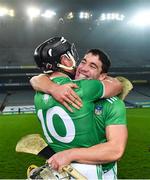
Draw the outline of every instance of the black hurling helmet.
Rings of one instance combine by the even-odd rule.
[[[71,44],[63,37],[54,37],[47,40],[38,46],[35,50],[34,55],[34,59],[37,65],[43,72],[48,73],[52,71],[56,71],[60,68],[63,68],[71,70],[75,68],[76,64],[76,61],[78,61],[78,54],[74,45],[75,44]],[[68,67],[61,64],[60,61],[62,55],[64,55],[68,58],[73,61],[73,65],[72,67]]]

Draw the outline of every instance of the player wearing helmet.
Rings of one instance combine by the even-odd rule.
[[[36,48],[35,53],[35,60],[37,64],[40,68],[46,72],[54,71],[49,76],[52,80],[54,82],[58,84],[64,84],[72,82],[76,84],[79,88],[75,90],[78,95],[82,98],[83,103],[83,107],[79,110],[73,108],[73,113],[68,111],[68,110],[49,95],[38,92],[35,97],[35,105],[37,114],[41,122],[44,134],[49,144],[55,152],[57,152],[75,147],[87,147],[100,143],[97,135],[95,123],[93,119],[94,109],[94,101],[99,98],[111,93],[107,89],[107,87],[111,83],[107,81],[103,84],[97,80],[82,80],[72,81],[66,74],[66,72],[73,75],[74,71],[73,69],[74,65],[75,53],[73,53],[71,48],[67,49],[65,44],[68,43],[64,38],[60,37],[61,38],[55,37],[57,38],[52,38],[46,41]],[[94,166],[88,165],[88,171],[86,166],[82,166],[81,170],[79,167],[78,167],[84,175],[93,179],[100,178],[101,174],[101,165]],[[90,174],[90,168],[93,171]],[[57,50],[59,55],[56,54]],[[105,88],[105,93],[103,92]],[[80,166],[79,164],[75,166]],[[70,43],[70,47],[72,47]]]
[[[123,102],[117,97],[113,97],[109,99],[104,99],[99,101],[95,104],[95,108],[94,119],[96,122],[97,129],[99,136],[99,140],[100,144],[87,148],[74,148],[57,153],[47,161],[55,167],[59,168],[64,165],[66,165],[73,161],[76,161],[81,163],[96,164],[102,163],[103,171],[103,179],[113,179],[117,178],[117,170],[116,166],[114,162],[121,158],[124,151],[127,138],[126,117],[125,112],[125,108]],[[96,79],[100,78],[101,80],[105,77],[109,67],[110,63],[108,58],[101,50],[95,49],[90,49],[85,55],[81,61],[77,69],[76,78],[89,78]],[[56,87],[49,80],[45,75],[41,76],[33,77],[31,81],[32,86],[37,90],[44,91],[42,92],[50,93],[56,98],[69,109],[66,103],[72,103],[75,107],[74,100],[76,98],[75,104],[79,106],[77,99],[78,98],[74,92],[70,87],[74,86],[63,85]],[[66,91],[66,86],[67,88],[67,94]],[[109,163],[113,161],[113,163]]]
[[[78,55],[75,47],[74,44],[70,44],[64,37],[55,37],[47,40],[41,44],[35,49],[34,56],[35,61],[38,67],[45,73],[49,73],[49,71],[58,71],[63,68],[67,69],[68,70],[72,70],[74,69],[76,65],[76,61],[78,60]],[[72,61],[72,65],[71,67],[61,64],[61,55],[63,55],[71,61]]]

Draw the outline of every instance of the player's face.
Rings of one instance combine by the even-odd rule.
[[[88,55],[87,53],[81,61],[78,67],[77,68],[75,79],[98,79],[99,77],[102,72],[102,63],[99,59],[99,57],[92,54],[93,53],[88,53]]]

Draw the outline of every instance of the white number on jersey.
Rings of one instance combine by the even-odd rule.
[[[48,134],[47,129],[51,135],[52,136],[57,140],[64,143],[68,143],[72,142],[75,136],[75,127],[73,121],[69,115],[64,111],[64,109],[58,106],[55,106],[55,107],[48,109],[47,113],[46,114],[46,124],[45,124],[43,115],[42,110],[43,109],[38,110],[38,116],[41,122],[44,133],[45,136],[49,143],[52,143],[52,141]],[[66,136],[60,136],[59,133],[56,132],[53,122],[54,118],[53,119],[54,115],[58,115],[61,119],[64,124],[64,125],[66,129]]]

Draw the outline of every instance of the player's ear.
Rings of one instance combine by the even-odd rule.
[[[101,81],[105,79],[107,75],[107,73],[101,73],[99,77],[100,82]]]

